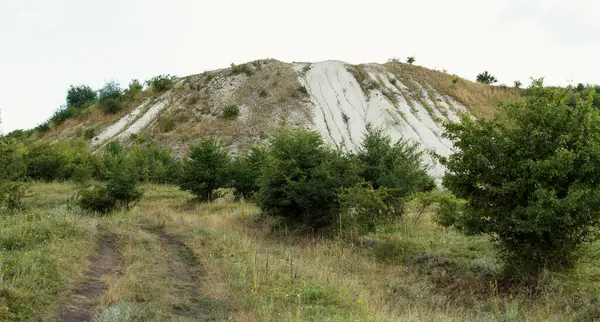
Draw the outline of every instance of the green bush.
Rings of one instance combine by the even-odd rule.
[[[53,115],[50,119],[50,123],[57,125],[61,124],[67,120],[75,117],[81,114],[81,109],[77,107],[73,106],[62,106],[57,110],[55,111]]]
[[[173,85],[173,81],[176,77],[166,74],[168,75],[162,75],[156,76],[151,79],[146,81],[146,83],[153,91],[157,93],[161,93],[170,89]]]
[[[478,74],[476,80],[478,82],[484,84],[492,84],[497,82],[498,81],[495,77],[488,73],[488,71],[484,71],[484,73]]]
[[[196,195],[199,200],[212,200],[212,191],[218,188],[228,186],[228,175],[227,171],[230,160],[227,152],[223,151],[219,143],[213,139],[205,139],[196,144],[190,146],[188,157],[184,162],[180,182],[180,186],[182,190],[190,191]]]
[[[143,85],[136,79],[133,79],[128,86],[128,88],[123,92],[123,96],[127,99],[132,100],[136,99],[143,89]]]
[[[230,75],[235,75],[242,74],[242,73],[248,76],[252,76],[254,74],[254,70],[252,68],[250,64],[246,64],[236,65],[232,63],[231,66],[230,71]]]
[[[16,209],[22,207],[21,200],[25,192],[26,187],[23,181],[25,179],[26,171],[26,166],[24,162],[21,149],[17,143],[10,139],[0,137],[0,208]]]
[[[260,189],[256,197],[259,206],[265,214],[279,216],[288,220],[292,223],[313,228],[319,228],[333,225],[338,217],[339,204],[338,195],[344,187],[349,187],[359,182],[358,169],[353,159],[339,151],[326,146],[319,134],[301,129],[294,130],[282,130],[271,140],[258,182]]]
[[[86,107],[93,102],[96,98],[96,93],[93,89],[86,85],[82,85],[76,86],[71,85],[67,93],[66,102],[68,107],[82,108]]]
[[[230,105],[223,108],[222,112],[221,117],[227,119],[231,119],[236,118],[239,114],[239,108],[237,105],[233,104],[234,105]]]
[[[142,182],[163,183],[176,183],[181,173],[181,164],[178,159],[173,158],[168,148],[162,146],[155,142],[153,142],[147,145],[137,145],[133,147],[129,153],[134,166],[138,174],[138,180]]]
[[[257,147],[251,149],[248,155],[239,156],[232,160],[228,170],[231,187],[235,188],[236,192],[238,198],[243,197],[251,197],[259,190],[258,179],[260,175],[260,171],[263,163],[266,157],[266,150],[262,148],[255,148]]]
[[[134,203],[141,199],[142,193],[137,186],[139,179],[133,163],[129,157],[123,151],[121,144],[117,140],[109,143],[103,156],[103,160],[106,171],[105,177],[106,183],[95,184],[80,190],[77,201],[81,208],[91,211],[98,212],[106,212],[121,207],[129,208]]]
[[[370,182],[374,189],[387,188],[388,194],[386,202],[392,212],[399,216],[403,214],[404,202],[406,198],[415,193],[430,190],[436,186],[432,177],[428,175],[426,166],[422,163],[422,153],[417,145],[401,140],[393,144],[390,137],[385,135],[381,129],[376,129],[369,126],[365,134],[357,156],[361,166],[361,175],[366,182]]]
[[[27,177],[34,180],[39,180],[49,182],[55,180],[61,180],[65,179],[65,167],[68,163],[68,157],[62,152],[58,146],[45,141],[39,141],[33,143],[29,146],[25,155],[25,162],[27,170]]]
[[[359,183],[352,187],[343,189],[339,197],[340,201],[340,215],[338,228],[340,235],[352,238],[376,231],[379,224],[386,223],[391,217],[391,213],[386,201],[388,194],[385,188],[374,189],[370,183]]]
[[[520,278],[536,277],[544,268],[554,270],[572,267],[578,257],[578,251],[585,242],[597,239],[600,231],[600,170],[600,111],[592,107],[592,90],[576,95],[575,106],[568,105],[571,89],[545,88],[541,80],[537,80],[525,93],[524,100],[503,104],[505,115],[491,120],[475,120],[465,116],[460,123],[450,123],[446,125],[446,136],[454,142],[457,152],[449,157],[440,159],[449,171],[443,180],[444,186],[458,197],[467,201],[454,215],[442,216],[440,222],[446,225],[452,225],[467,234],[491,234],[505,261],[507,271]]]
[[[107,99],[107,100],[100,103],[100,105],[105,113],[111,114],[115,114],[121,111],[122,109],[122,105],[120,101],[121,100],[114,99],[110,98],[112,99]]]

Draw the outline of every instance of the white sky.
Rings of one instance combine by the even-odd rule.
[[[97,90],[108,80],[116,80],[124,86],[133,78],[144,80],[159,74],[187,75],[263,58],[273,58],[285,61],[316,61],[334,59],[354,63],[384,62],[393,57],[416,56],[416,64],[447,71],[473,80],[477,73],[487,70],[504,83],[512,85],[515,79],[527,84],[530,77],[546,77],[546,84],[566,85],[572,82],[600,84],[600,0],[452,0],[371,0],[367,1],[317,0],[292,1],[278,0],[172,0],[168,1],[138,0],[0,0],[0,57],[1,131],[5,133],[18,128],[31,128],[47,119],[64,101],[69,84],[88,84]]]

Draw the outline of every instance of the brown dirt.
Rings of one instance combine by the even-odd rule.
[[[173,314],[198,321],[214,320],[215,307],[214,303],[202,298],[199,289],[201,272],[200,261],[192,250],[180,240],[176,237],[167,233],[163,229],[149,228],[145,228],[145,230],[156,235],[160,239],[164,246],[170,250],[171,255],[169,268],[171,275],[177,279],[180,283],[179,293],[182,299],[188,298],[190,305],[184,304],[178,305],[173,307]]]
[[[58,321],[64,322],[87,321],[92,321],[94,307],[93,301],[103,293],[107,286],[102,281],[102,277],[114,274],[119,270],[120,264],[120,260],[116,249],[115,236],[108,235],[103,237],[98,241],[96,253],[90,259],[91,264],[90,269],[86,275],[87,282],[82,285],[73,291],[70,297],[69,304],[63,309],[59,313]]]

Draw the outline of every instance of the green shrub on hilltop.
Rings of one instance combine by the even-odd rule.
[[[503,255],[508,273],[519,278],[536,277],[543,269],[558,270],[572,267],[578,258],[578,252],[585,243],[598,238],[600,229],[600,173],[600,111],[592,107],[594,93],[590,90],[575,96],[575,105],[568,104],[571,96],[571,89],[546,88],[539,79],[527,90],[523,101],[507,103],[502,107],[506,114],[503,118],[499,116],[492,120],[475,120],[465,116],[460,123],[450,123],[446,125],[446,136],[454,142],[457,152],[449,157],[440,159],[449,171],[443,181],[444,186],[458,197],[466,200],[466,204],[449,203],[449,208],[457,210],[441,217],[439,222],[447,226],[454,226],[467,234],[490,234]]]
[[[170,89],[173,85],[173,81],[175,77],[168,74],[166,75],[159,75],[152,78],[151,79],[146,81],[146,83],[153,91],[157,93],[161,93],[166,91]]]
[[[67,92],[66,101],[67,107],[72,106],[78,108],[83,108],[87,106],[96,100],[97,95],[95,91],[90,87],[86,85],[82,85],[76,86],[71,85]]]

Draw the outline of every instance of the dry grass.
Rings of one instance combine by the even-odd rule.
[[[520,90],[513,88],[486,85],[473,82],[459,77],[455,86],[452,81],[456,76],[418,66],[400,63],[395,63],[391,62],[384,65],[401,80],[408,78],[421,84],[428,84],[434,88],[438,92],[452,97],[465,106],[477,117],[489,119],[495,115],[500,102],[518,100],[521,98]]]
[[[588,256],[569,274],[547,274],[541,282],[536,297],[531,297],[526,288],[509,287],[496,277],[499,269],[490,241],[482,237],[467,237],[436,225],[425,215],[417,225],[411,218],[387,230],[360,240],[355,244],[324,238],[271,232],[271,220],[260,217],[258,208],[249,203],[220,203],[202,204],[190,201],[191,196],[171,186],[144,185],[145,198],[130,211],[120,211],[101,218],[91,217],[70,205],[75,188],[69,184],[35,184],[28,200],[31,209],[17,216],[1,218],[3,241],[28,233],[29,242],[26,248],[3,252],[5,284],[0,287],[0,295],[9,290],[9,300],[0,297],[0,309],[5,305],[22,320],[53,319],[59,307],[63,306],[71,289],[82,281],[89,262],[88,257],[101,229],[115,238],[121,263],[117,274],[104,277],[108,289],[93,302],[97,307],[97,313],[126,308],[134,320],[172,320],[185,321],[199,319],[246,321],[297,321],[301,320],[362,321],[585,321],[599,317],[600,265],[597,256],[600,244],[589,250],[596,257]],[[173,253],[173,245],[181,245],[177,253]],[[32,236],[47,236],[41,241]]]

